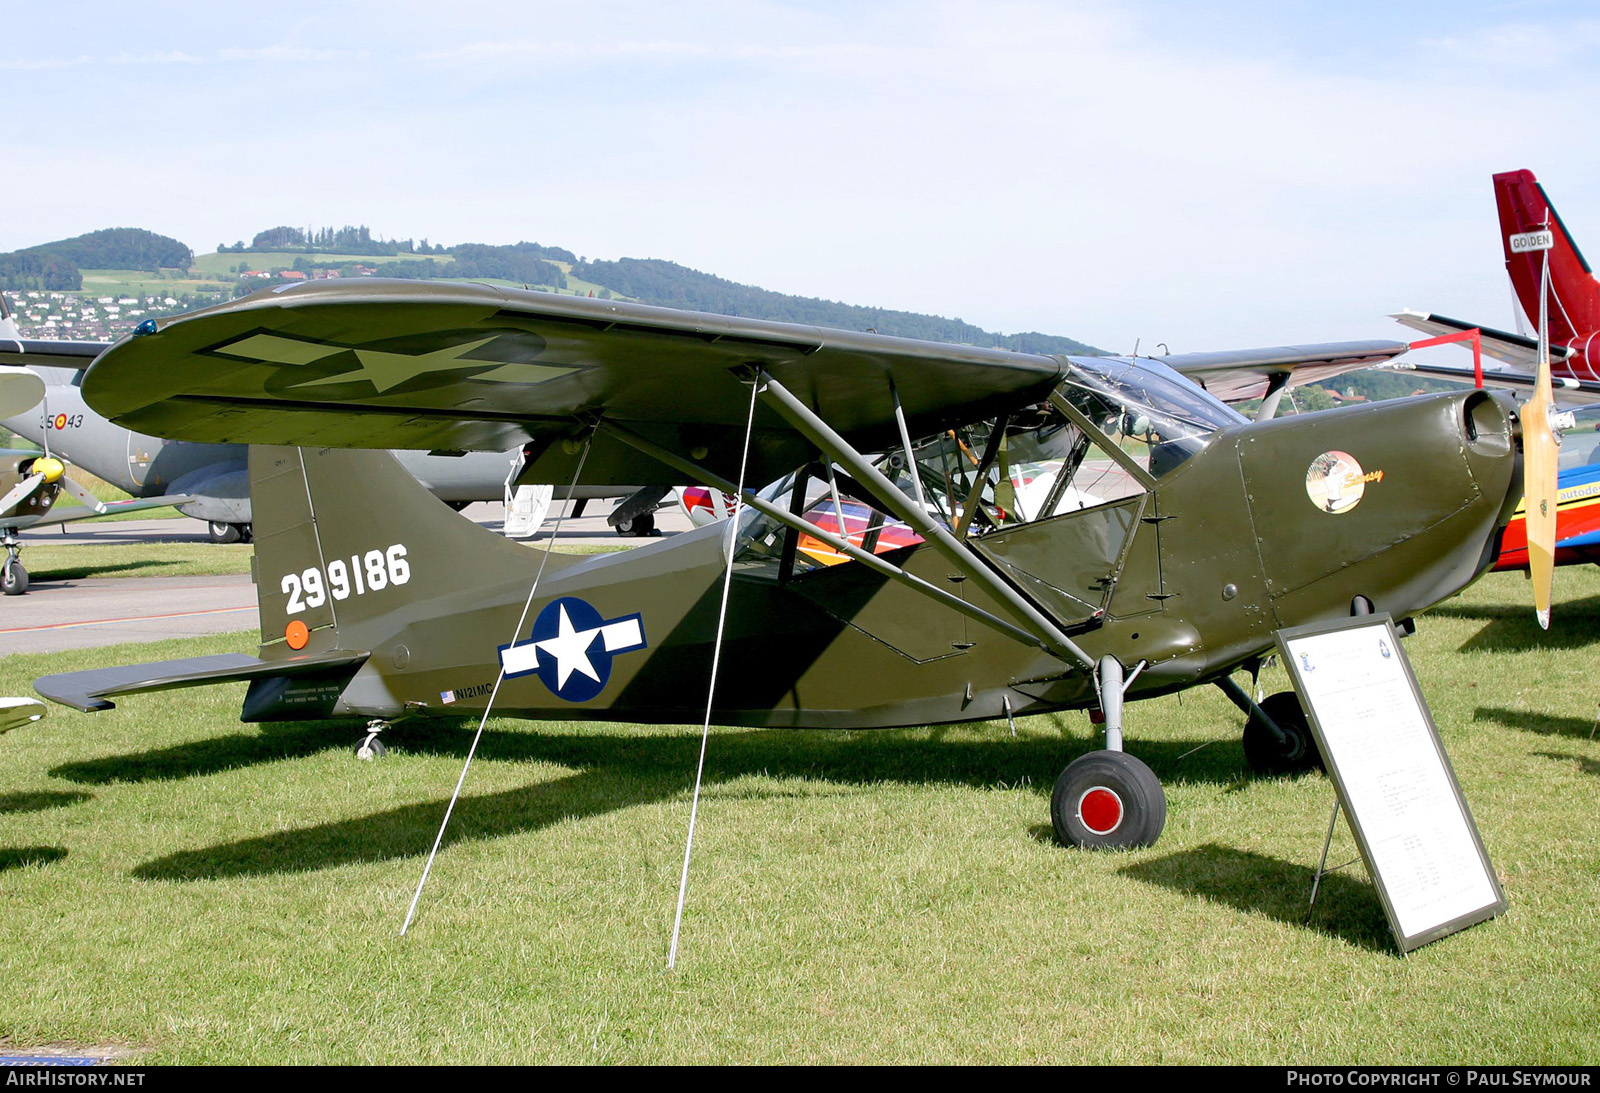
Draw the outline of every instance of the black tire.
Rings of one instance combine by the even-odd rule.
[[[9,557],[0,571],[0,591],[9,596],[25,594],[29,586],[29,574],[17,557]]]
[[[212,521],[208,525],[208,533],[210,540],[214,543],[223,544],[241,542],[242,534],[239,526],[222,522]]]
[[[1052,823],[1057,837],[1064,845],[1093,849],[1130,849],[1154,845],[1163,830],[1166,817],[1166,799],[1161,783],[1147,765],[1131,755],[1115,751],[1096,751],[1075,759],[1058,777],[1051,799]]]
[[[654,517],[654,513],[645,513],[620,522],[616,526],[616,531],[619,536],[632,537],[646,537],[654,535],[656,530]]]
[[[383,758],[386,754],[387,750],[382,741],[375,736],[368,736],[354,748],[354,753],[357,758],[364,761],[371,761]]]
[[[1261,708],[1289,738],[1287,747],[1280,745],[1266,725],[1253,718],[1248,719],[1243,734],[1243,745],[1247,761],[1256,773],[1270,776],[1295,775],[1323,769],[1323,761],[1296,692],[1286,691],[1271,695],[1260,703]]]

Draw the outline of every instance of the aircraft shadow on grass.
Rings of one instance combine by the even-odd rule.
[[[27,847],[0,847],[0,872],[32,865],[50,864],[67,856],[68,851],[64,848],[51,846],[29,846]]]
[[[978,742],[892,739],[894,732],[858,733],[751,730],[715,737],[706,761],[706,782],[712,787],[747,776],[795,777],[864,788],[891,783],[946,785],[985,788],[1029,786],[1036,795],[1048,796],[1066,754],[1092,749],[1094,740],[1010,739],[1001,726],[998,739]],[[447,843],[500,837],[543,828],[559,822],[680,796],[690,791],[699,744],[697,733],[620,739],[605,733],[515,731],[486,731],[476,753],[483,761],[548,762],[575,769],[575,773],[513,790],[462,797],[446,837]],[[147,879],[194,880],[311,870],[427,854],[448,800],[442,798],[354,819],[264,835],[171,855],[136,866],[134,875]],[[64,765],[51,773],[79,782],[144,781],[210,774],[249,764],[296,758],[347,747],[346,734],[328,732],[326,724],[291,724],[257,736],[239,734],[138,755],[112,757]],[[1138,752],[1155,770],[1179,773],[1188,780],[1236,785],[1245,774],[1239,747],[1207,749],[1186,758],[1193,741],[1143,743]],[[471,740],[470,723],[435,721],[406,726],[392,745],[409,753],[465,758]]]
[[[93,795],[82,791],[20,791],[0,795],[0,814],[26,813],[44,811],[49,809],[68,806],[91,800]]]
[[[155,560],[138,560],[102,565],[78,565],[53,567],[37,571],[31,574],[31,581],[44,583],[88,579],[102,573],[121,572],[137,569],[169,567],[171,563],[157,559]]]
[[[1428,617],[1452,618],[1484,621],[1487,625],[1461,645],[1458,651],[1519,652],[1541,649],[1585,649],[1600,641],[1600,596],[1556,604],[1550,631],[1541,630],[1525,604],[1475,605],[1451,603],[1438,606],[1428,611]]]
[[[1341,872],[1326,874],[1321,881],[1315,906],[1308,904],[1316,871],[1312,867],[1213,843],[1125,867],[1118,872],[1132,878],[1318,932],[1368,950],[1393,952],[1393,940],[1374,885]]]
[[[1583,773],[1594,776],[1600,777],[1600,763],[1581,756],[1559,752],[1533,752],[1534,755],[1552,760],[1576,764]]]
[[[1595,719],[1565,716],[1554,716],[1533,711],[1481,706],[1474,711],[1473,721],[1496,721],[1506,726],[1543,735],[1589,739],[1595,731],[1596,725]]]

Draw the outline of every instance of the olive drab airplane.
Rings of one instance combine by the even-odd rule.
[[[1073,707],[1103,712],[1105,746],[1067,764],[1052,793],[1052,822],[1063,843],[1092,847],[1149,846],[1162,832],[1167,804],[1157,775],[1124,749],[1124,702],[1214,683],[1246,712],[1245,751],[1262,770],[1304,769],[1317,757],[1294,696],[1255,703],[1231,675],[1271,653],[1277,628],[1376,610],[1403,620],[1467,586],[1489,565],[1518,496],[1522,443],[1508,396],[1474,389],[1262,422],[1248,420],[1158,360],[1034,355],[465,284],[369,281],[297,285],[163,322],[112,347],[83,376],[84,400],[126,427],[203,443],[250,443],[262,639],[259,652],[60,674],[35,681],[40,695],[91,712],[118,695],[245,680],[244,721],[373,718],[493,711],[528,718],[693,722],[702,718],[716,640],[724,572],[732,576],[711,720],[732,726],[865,728],[995,719]],[[700,484],[743,498],[738,517],[616,555],[540,557],[449,514],[385,453],[346,448],[501,449],[522,444],[527,481]]]

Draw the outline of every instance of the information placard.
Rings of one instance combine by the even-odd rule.
[[[1278,644],[1372,878],[1402,953],[1503,912],[1506,902],[1390,617],[1380,614],[1278,631]]]

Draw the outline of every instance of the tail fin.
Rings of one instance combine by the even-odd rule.
[[[1574,345],[1600,329],[1600,284],[1531,171],[1521,170],[1493,175],[1506,266],[1517,299],[1532,330],[1536,330],[1539,313],[1539,295],[1542,266],[1542,251],[1524,251],[1514,244],[1514,237],[1541,230],[1551,230],[1555,240],[1550,252],[1551,297],[1549,303],[1549,334],[1552,345]]]
[[[419,613],[419,603],[446,598],[465,597],[505,582],[527,583],[539,556],[465,519],[440,502],[386,451],[252,446],[249,456],[263,657],[269,659],[339,649],[377,650],[398,636]],[[550,567],[576,561],[552,555]]]

